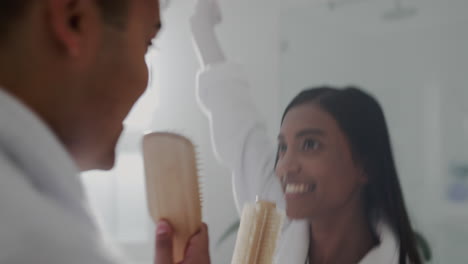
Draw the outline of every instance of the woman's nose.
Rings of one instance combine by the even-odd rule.
[[[277,168],[278,176],[284,181],[288,178],[293,177],[298,174],[300,173],[301,169],[300,163],[298,159],[294,153],[286,153],[278,162]]]

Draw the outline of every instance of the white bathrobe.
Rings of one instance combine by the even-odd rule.
[[[197,95],[199,103],[209,119],[212,133],[212,139],[217,157],[233,171],[233,188],[237,207],[239,211],[246,202],[254,202],[257,196],[276,202],[279,207],[284,209],[285,203],[281,186],[274,174],[274,166],[276,154],[275,144],[268,139],[265,125],[259,117],[254,105],[249,96],[249,84],[240,66],[233,64],[221,64],[212,67],[200,73],[198,77]],[[307,257],[309,241],[309,230],[307,221],[288,221],[283,227],[276,260],[277,264],[304,264]],[[397,264],[399,259],[399,246],[391,229],[381,221],[376,226],[376,232],[380,240],[380,244],[369,252],[358,264]]]
[[[114,250],[111,249],[97,227],[88,209],[88,203],[85,197],[78,171],[70,156],[51,131],[35,114],[13,97],[0,88],[0,264],[113,264],[120,263]]]

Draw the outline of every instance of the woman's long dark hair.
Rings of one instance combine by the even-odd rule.
[[[296,106],[308,103],[312,103],[317,105],[332,116],[346,136],[351,147],[353,158],[362,166],[368,177],[368,183],[363,191],[366,214],[371,219],[385,219],[397,237],[400,245],[400,258],[399,263],[404,264],[408,261],[413,264],[418,264],[422,263],[403,197],[392,152],[387,124],[381,107],[375,98],[359,89],[354,87],[347,87],[340,89],[325,86],[305,90],[298,94],[285,109],[281,123],[290,109]]]

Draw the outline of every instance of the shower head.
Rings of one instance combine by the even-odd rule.
[[[401,0],[395,0],[395,4],[393,8],[390,9],[383,13],[382,17],[384,20],[393,21],[405,19],[410,18],[416,15],[418,10],[414,7],[410,7],[404,6],[402,5]]]

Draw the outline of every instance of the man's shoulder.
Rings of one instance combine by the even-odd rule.
[[[22,171],[11,157],[9,157],[0,147],[0,197],[8,193],[17,191],[15,187],[22,187],[24,188],[28,187],[28,183],[27,178],[23,170]],[[4,199],[0,199],[0,203],[1,201]]]
[[[11,160],[5,153],[0,150],[0,248],[0,263],[72,263],[76,260],[80,263],[95,263],[104,264],[117,263],[112,251],[103,241],[98,231],[91,227],[88,222],[76,216],[70,208],[64,207],[59,203],[35,188],[28,179],[28,175]]]

